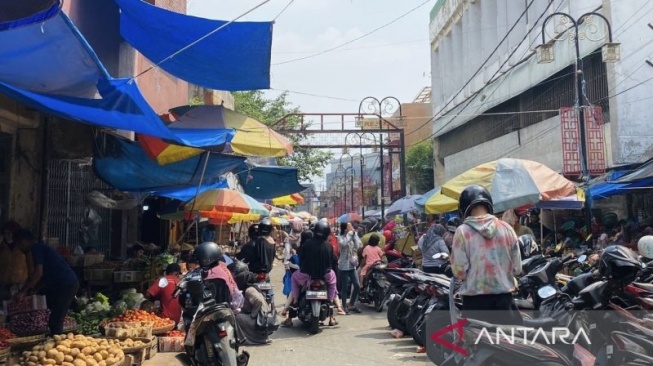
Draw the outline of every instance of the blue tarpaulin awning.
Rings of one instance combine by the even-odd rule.
[[[221,176],[242,164],[246,158],[234,156],[211,153],[202,179],[202,172],[207,153],[178,162],[161,166],[149,157],[138,143],[127,141],[108,135],[106,139],[106,144],[102,151],[96,151],[96,155],[93,160],[93,167],[96,175],[108,184],[119,190],[133,192],[171,192],[173,188],[182,188],[182,195],[188,189],[197,188],[201,179],[204,185],[208,187],[221,181]]]
[[[303,191],[307,188],[303,186],[298,182],[298,168],[294,167],[270,166],[250,166],[244,163],[237,168],[237,175],[240,183],[246,194],[256,199],[270,199],[287,195]]]
[[[191,83],[212,89],[231,91],[265,89],[270,88],[270,68],[273,22],[231,22],[205,19],[177,13],[160,8],[139,0],[115,0],[121,10],[120,23],[122,37],[131,45],[151,61],[170,74]],[[191,48],[183,49],[192,44]],[[209,34],[219,28],[220,30]]]

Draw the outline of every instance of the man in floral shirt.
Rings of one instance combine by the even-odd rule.
[[[464,222],[457,229],[453,239],[452,251],[450,256],[453,274],[462,284],[460,291],[463,301],[463,310],[467,317],[503,324],[521,324],[521,317],[513,303],[512,292],[516,290],[514,277],[521,272],[521,259],[517,236],[510,225],[493,216],[493,205],[490,193],[480,185],[472,185],[464,188],[459,200],[459,208]],[[499,312],[479,312],[477,311],[502,310]]]

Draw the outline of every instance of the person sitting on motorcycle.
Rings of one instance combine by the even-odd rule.
[[[379,245],[380,239],[378,235],[372,235],[369,240],[368,245],[364,249],[362,254],[364,262],[364,264],[360,272],[360,282],[361,286],[364,286],[364,281],[368,271],[373,265],[381,260],[384,254]]]
[[[242,295],[239,291],[235,280],[231,272],[225,262],[224,256],[219,245],[213,242],[203,242],[196,250],[196,255],[202,268],[208,268],[201,264],[203,262],[198,258],[209,256],[217,258],[209,269],[207,269],[207,274],[205,280],[220,279],[225,283],[229,292],[229,297],[231,302],[232,308],[237,309],[242,305]]]
[[[276,250],[274,241],[271,237],[272,231],[272,224],[269,218],[265,217],[258,225],[258,236],[252,243],[253,248],[242,260],[248,263],[250,271],[257,273],[269,273],[272,269],[274,259]]]
[[[456,217],[455,218],[451,218],[447,221],[446,228],[446,232],[443,236],[443,240],[444,240],[446,245],[449,249],[450,250],[452,246],[453,242],[453,237],[455,233],[457,228],[460,224],[460,219]]]
[[[254,253],[254,249],[255,245],[254,244],[259,235],[258,232],[259,228],[258,227],[258,223],[249,226],[248,233],[249,241],[242,247],[240,251],[236,256],[237,259],[243,261],[249,261],[248,258],[254,258],[256,254]]]
[[[247,265],[239,261],[234,261],[229,268],[236,282],[238,289],[243,293],[244,301],[240,310],[235,317],[246,340],[245,345],[252,345],[271,344],[269,337],[273,330],[266,331],[262,331],[257,328],[256,321],[259,312],[268,313],[274,310],[271,307],[267,302],[264,295],[253,285],[256,281],[256,275],[248,270]]]
[[[429,229],[427,233],[420,238],[418,242],[418,247],[422,255],[422,270],[427,273],[442,273],[442,265],[448,263],[449,250],[442,236],[446,233],[446,229],[441,224],[433,224]],[[446,257],[434,259],[434,256],[441,253],[446,255]]]
[[[310,282],[313,278],[317,279],[322,278],[326,282],[327,288],[327,296],[329,301],[334,302],[337,292],[336,286],[337,286],[336,276],[332,268],[333,251],[331,246],[327,240],[331,230],[328,222],[322,221],[318,221],[315,225],[313,231],[314,237],[308,240],[299,247],[298,253],[300,261],[300,269],[292,275],[292,288],[291,292],[292,300],[292,304],[295,304],[299,298],[301,288]],[[337,323],[334,315],[330,320],[329,325],[336,325]]]

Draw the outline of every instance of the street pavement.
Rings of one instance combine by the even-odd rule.
[[[267,365],[302,366],[355,366],[400,365],[420,366],[433,365],[423,353],[416,353],[416,346],[410,337],[396,339],[391,336],[385,312],[377,313],[373,308],[362,305],[363,313],[337,317],[339,325],[332,327],[323,327],[321,332],[316,335],[309,335],[296,318],[293,328],[281,328],[271,336],[272,344],[261,346],[243,346],[251,355],[249,366]],[[285,300],[282,293],[283,266],[277,261],[272,273],[276,302],[280,312]],[[169,366],[186,364],[184,356],[172,353],[159,353],[148,363],[154,365]]]

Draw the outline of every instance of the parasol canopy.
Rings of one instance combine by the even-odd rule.
[[[424,207],[424,212],[427,214],[441,214],[456,211],[458,208],[458,200],[449,197],[442,194],[438,188],[425,202]]]
[[[409,195],[399,199],[394,202],[385,210],[386,216],[393,216],[399,214],[406,214],[417,210],[417,207],[415,203],[416,200],[422,196],[420,195]]]
[[[206,139],[201,142],[202,146],[213,147],[223,146],[226,138],[228,142],[222,152],[248,156],[281,157],[293,154],[292,142],[262,123],[245,115],[230,110],[222,106],[208,106],[187,106],[177,107],[170,110],[170,116],[174,118],[168,126],[175,134],[193,136],[193,141],[197,141],[200,135]],[[171,144],[161,139],[148,136],[139,135],[139,141],[146,152],[160,164],[167,164],[183,160],[201,153],[204,150]]]
[[[305,211],[301,211],[296,213],[293,215],[296,217],[302,218],[301,219],[306,221],[311,219],[311,214]]]
[[[255,220],[262,216],[266,216],[270,215],[270,211],[257,201],[244,193],[228,189],[216,189],[203,192],[185,205],[185,211],[199,211],[200,217],[206,217],[213,220],[224,221],[232,220],[234,216],[244,220]]]
[[[298,193],[294,193],[294,194],[278,197],[271,200],[272,204],[276,206],[284,206],[282,205],[290,206],[303,204],[305,202],[303,197]]]
[[[498,160],[482,164],[463,173],[445,183],[440,190],[442,194],[457,201],[465,187],[472,184],[478,184],[484,186],[492,195],[495,212],[501,212],[509,209],[537,203],[541,201],[547,201],[565,198],[576,193],[576,187],[573,183],[541,163],[528,160],[508,158]]]
[[[349,222],[362,222],[363,220],[359,213],[354,212],[350,212],[339,217],[337,220],[338,223]]]

